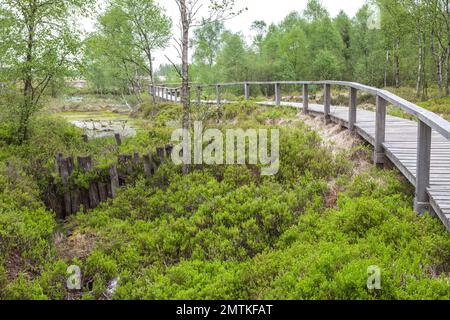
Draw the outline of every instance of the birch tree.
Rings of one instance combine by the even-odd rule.
[[[177,69],[182,80],[181,89],[181,101],[183,106],[182,129],[189,129],[190,125],[190,103],[189,70],[189,40],[191,28],[198,27],[202,24],[228,20],[241,13],[245,9],[236,10],[235,0],[173,0],[176,2],[180,15],[179,30],[180,28],[180,37],[175,39],[179,55],[181,59],[181,70]],[[203,9],[207,9],[208,13],[206,17],[201,18],[201,13]],[[189,169],[186,163],[183,167],[183,173],[187,174]],[[177,66],[172,62],[175,68]]]
[[[18,108],[18,122],[17,137],[20,144],[27,139],[30,116],[38,109],[44,93],[54,77],[62,74],[75,65],[80,41],[80,31],[74,27],[73,20],[83,14],[87,14],[86,10],[91,2],[84,0],[0,0],[0,51],[2,55],[3,72],[11,83],[21,82],[20,89],[22,93]]]

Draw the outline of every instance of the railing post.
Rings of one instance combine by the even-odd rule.
[[[329,123],[330,121],[331,103],[331,85],[329,84],[325,84],[324,87],[324,115],[326,123]]]
[[[201,102],[201,88],[202,87],[198,86],[196,92],[197,90],[197,102],[200,106]]]
[[[416,185],[414,209],[418,214],[423,214],[430,209],[429,197],[427,191],[430,185],[431,150],[432,134],[432,129],[426,124],[423,121],[419,120],[418,129],[417,155],[416,174]]]
[[[349,128],[350,130],[354,130],[356,121],[357,111],[357,89],[350,87],[350,92],[349,111]]]
[[[309,104],[309,91],[308,84],[303,84],[303,111],[302,109],[303,114],[308,114]]]
[[[386,111],[387,101],[383,98],[377,95],[376,100],[376,117],[375,134],[374,157],[374,164],[378,166],[385,164],[385,156],[383,144],[385,141],[386,117]]]
[[[220,106],[221,102],[221,87],[222,86],[218,85],[216,87],[216,97],[217,101],[216,101],[218,106]]]
[[[249,84],[247,83],[245,83],[244,86],[244,92],[245,100],[249,101],[247,100],[249,100],[250,92]]]
[[[278,83],[276,83],[275,86],[275,102],[276,106],[280,106],[281,102],[281,85]]]

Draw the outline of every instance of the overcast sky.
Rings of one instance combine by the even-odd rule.
[[[268,24],[281,22],[287,14],[293,11],[302,12],[306,6],[307,0],[235,0],[237,8],[242,8],[246,7],[249,9],[239,16],[225,22],[227,29],[236,32],[241,32],[247,37],[251,37],[250,27],[253,21],[258,20],[263,20]],[[330,13],[332,17],[336,16],[340,10],[344,10],[352,18],[359,8],[366,3],[366,0],[322,0],[323,4]],[[179,36],[179,29],[178,25],[180,20],[178,8],[174,0],[156,0],[162,7],[166,9],[166,13],[172,18],[174,29],[173,31],[175,36]],[[155,53],[155,67],[168,62],[164,55],[167,55],[174,63],[179,63],[179,58],[177,52],[174,48],[174,41],[172,41],[166,49]],[[92,22],[87,24],[87,29],[92,29]],[[206,4],[210,1],[207,0],[201,0]]]

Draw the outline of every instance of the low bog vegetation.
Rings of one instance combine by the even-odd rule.
[[[100,138],[83,145],[78,130],[57,119],[43,117],[34,122],[30,142],[19,148],[9,142],[7,127],[0,131],[0,299],[353,299],[450,299],[450,237],[439,221],[428,216],[418,217],[412,210],[412,189],[397,172],[362,166],[356,160],[368,151],[361,145],[345,155],[331,151],[317,134],[297,119],[294,110],[257,107],[249,102],[225,107],[220,113],[194,109],[194,116],[215,127],[260,127],[280,129],[281,169],[275,177],[261,177],[253,166],[209,166],[193,168],[189,175],[183,176],[180,168],[169,163],[163,164],[151,179],[138,178],[136,182],[120,192],[116,198],[87,213],[79,213],[60,224],[56,223],[52,212],[47,211],[40,199],[46,176],[52,172],[54,152],[63,152],[72,155],[94,153],[98,163],[112,160],[120,152],[149,149],[169,140],[171,130],[170,125],[179,120],[178,106],[166,105],[163,110],[152,106],[143,107],[135,116],[151,121],[136,137],[126,139],[120,148],[111,147],[112,141]],[[77,291],[66,290],[67,268],[70,264],[80,266],[82,273],[82,289]],[[374,265],[381,269],[381,290],[367,290],[368,267]],[[119,282],[113,293],[107,292],[115,278]],[[51,126],[57,126],[59,133],[55,136]]]

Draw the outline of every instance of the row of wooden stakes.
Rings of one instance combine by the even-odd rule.
[[[117,194],[117,190],[125,186],[135,174],[144,173],[147,178],[152,177],[160,164],[169,159],[173,148],[171,144],[164,147],[157,147],[155,155],[151,152],[141,157],[137,151],[132,155],[122,154],[118,156],[118,163],[110,166],[108,174],[100,178],[95,178],[91,181],[87,181],[87,188],[73,185],[71,178],[73,174],[77,170],[82,173],[86,173],[93,172],[94,168],[91,156],[83,157],[76,157],[77,166],[75,166],[75,162],[73,157],[65,157],[61,154],[56,155],[56,171],[61,180],[53,179],[50,183],[44,199],[48,208],[54,211],[58,220],[62,220],[82,210],[85,212],[90,209],[94,209],[104,202],[111,198],[115,198]]]

